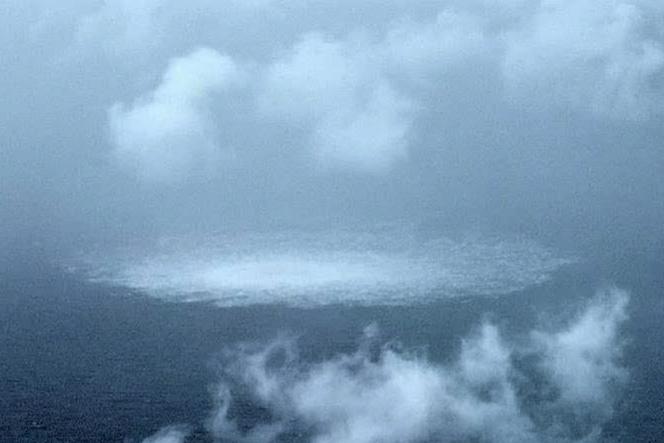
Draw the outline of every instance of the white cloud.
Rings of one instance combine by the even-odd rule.
[[[422,16],[405,17],[398,7],[380,26],[345,29],[341,32],[307,32],[318,27],[315,22],[304,28],[297,41],[279,41],[260,50],[265,54],[274,54],[270,62],[253,57],[259,81],[252,86],[259,109],[245,128],[262,128],[266,116],[285,125],[290,137],[279,148],[287,149],[286,143],[294,143],[308,155],[321,170],[348,170],[376,174],[387,173],[407,158],[419,134],[415,122],[419,114],[434,114],[444,122],[448,113],[464,112],[445,102],[448,94],[455,95],[452,103],[472,105],[489,98],[476,96],[473,82],[483,82],[480,89],[505,94],[516,107],[567,108],[613,118],[644,119],[660,111],[663,94],[656,80],[664,68],[664,50],[661,43],[647,33],[649,12],[658,9],[646,1],[601,0],[595,1],[549,0],[533,5],[520,0],[488,5],[482,1],[459,5],[452,4],[430,18]],[[150,96],[140,98],[130,107],[115,105],[111,112],[111,127],[117,156],[150,181],[170,181],[195,169],[193,158],[207,158],[199,164],[214,164],[213,157],[219,153],[211,123],[197,93],[185,97],[177,90],[175,101],[159,91],[172,89],[165,82]],[[141,2],[111,1],[81,21],[79,32],[88,41],[92,32],[110,36],[107,43],[118,48],[146,45],[158,40],[171,21],[177,22],[177,7],[164,0],[145,0]],[[230,58],[192,54],[172,63],[181,66],[178,83],[194,84],[199,72],[217,72],[217,76],[206,76],[197,84],[207,92],[223,89],[236,70]],[[219,15],[219,7],[201,0],[200,9]],[[200,13],[193,7],[181,9],[190,19]],[[252,8],[267,8],[271,2],[257,2]],[[239,11],[237,2],[232,2],[232,13]],[[215,64],[224,65],[218,69],[203,65]],[[289,29],[288,39],[299,32]],[[156,151],[162,160],[153,162]]]
[[[189,430],[185,427],[181,426],[169,426],[159,430],[158,432],[151,436],[144,439],[142,443],[183,443],[189,434]]]
[[[317,443],[347,442],[351,443],[436,441],[535,442],[593,441],[598,437],[601,426],[609,417],[607,413],[624,378],[619,363],[621,349],[618,328],[625,319],[626,294],[615,288],[595,300],[578,320],[562,331],[554,333],[535,332],[535,344],[518,346],[507,344],[495,326],[485,324],[476,335],[464,341],[457,362],[446,366],[432,363],[420,355],[385,347],[375,356],[366,345],[354,354],[342,355],[320,363],[306,364],[299,361],[293,340],[280,339],[261,349],[244,346],[229,355],[226,377],[230,383],[221,385],[218,398],[219,405],[210,422],[212,433],[219,438],[229,438],[234,441],[271,442],[284,432],[293,432],[308,436],[308,440]],[[269,411],[271,419],[243,432],[229,413],[233,401],[232,392],[240,386],[248,391],[253,402]],[[538,398],[537,385],[530,378],[545,377],[544,388],[553,386],[560,393],[555,396],[540,396],[539,404],[529,404],[526,398]],[[542,368],[532,367],[529,373],[514,361],[533,357],[542,362]],[[544,420],[539,414],[543,409],[547,414]]]
[[[422,110],[412,91],[413,87],[424,84],[429,92],[442,81],[441,74],[478,57],[484,59],[490,46],[479,21],[473,16],[452,11],[442,11],[432,22],[398,21],[376,38],[360,29],[341,38],[337,38],[317,33],[304,34],[297,43],[267,66],[263,84],[259,89],[259,107],[264,114],[280,119],[294,126],[306,128],[305,142],[322,169],[353,170],[372,173],[385,173],[408,157],[414,123],[418,113]]]
[[[661,109],[662,91],[655,86],[656,79],[664,73],[664,49],[661,43],[647,36],[647,18],[654,12],[645,1],[597,0],[549,0],[544,2],[531,19],[508,33],[503,69],[509,95],[518,101],[529,102],[533,97],[540,106],[548,101],[555,106],[566,106],[616,118],[641,119]]]
[[[610,406],[607,396],[610,392],[608,384],[626,375],[615,363],[620,355],[621,345],[618,326],[626,319],[627,295],[623,292],[608,288],[598,295],[599,301],[589,307],[571,327],[556,334],[537,333],[535,337],[544,348],[546,358],[543,362],[544,368],[562,389],[561,394],[562,399],[572,404],[584,403],[603,404]]]
[[[321,159],[333,165],[346,162],[362,170],[386,170],[407,152],[408,129],[413,118],[413,100],[394,82],[393,73],[400,71],[411,73],[411,80],[427,80],[427,72],[455,67],[471,71],[479,66],[467,62],[488,60],[504,74],[495,78],[495,87],[500,90],[504,81],[509,99],[524,105],[569,107],[613,118],[641,119],[661,111],[662,90],[657,81],[664,68],[664,47],[656,32],[648,31],[662,24],[662,7],[652,0],[549,0],[542,2],[513,1],[489,2],[450,2],[431,19],[421,14],[406,15],[398,2],[385,4],[386,12],[379,21],[358,28],[356,24],[333,37],[326,37],[329,26],[324,19],[284,22],[276,19],[284,12],[274,0],[226,1],[222,7],[210,0],[199,0],[183,5],[167,0],[105,0],[101,6],[78,19],[76,39],[81,46],[102,47],[112,54],[130,57],[146,53],[168,40],[169,30],[198,21],[204,13],[218,17],[241,16],[249,10],[268,11],[282,26],[288,26],[287,38],[299,32],[302,37],[292,47],[291,51],[270,66],[264,103],[278,113],[293,111],[295,104],[301,114],[317,114],[320,138],[315,134],[309,139],[315,150],[322,146]],[[398,121],[392,135],[371,143],[378,131],[370,129],[359,135],[356,127],[363,126],[361,115],[372,112],[372,83],[391,89],[391,95],[400,98],[388,105],[379,118],[387,127]],[[289,13],[302,19],[307,2],[296,2],[289,5]],[[355,36],[370,30],[377,39],[370,44]],[[291,43],[276,38],[272,49]],[[332,116],[323,112],[332,108],[339,111]],[[325,1],[318,7],[334,11]],[[439,89],[433,80],[428,87]],[[205,39],[214,35],[206,30]],[[367,154],[358,154],[366,146]],[[376,164],[367,158],[380,159]]]
[[[263,112],[276,117],[294,120],[299,123],[303,121],[310,127],[308,141],[322,168],[341,168],[376,173],[388,171],[397,161],[407,156],[408,133],[414,117],[415,104],[407,97],[399,92],[383,72],[381,59],[374,56],[370,45],[360,39],[341,41],[315,34],[307,34],[290,51],[267,68],[265,83],[258,99]]]
[[[434,131],[428,134],[423,122],[446,128],[450,121],[467,116],[468,126],[511,118],[513,110],[572,110],[604,118],[640,120],[661,114],[664,95],[659,78],[664,70],[664,46],[655,29],[662,22],[661,7],[646,0],[548,0],[543,2],[507,1],[448,2],[437,10],[419,5],[407,14],[400,3],[390,3],[374,21],[334,26],[325,18],[314,15],[309,21],[302,2],[285,5],[270,0],[245,3],[234,0],[222,7],[211,0],[197,0],[184,6],[170,0],[109,0],[77,21],[78,48],[96,51],[101,47],[123,60],[141,60],[142,75],[150,71],[148,65],[179,48],[203,42],[232,50],[233,55],[250,61],[257,75],[247,91],[248,102],[258,106],[238,117],[227,107],[214,107],[214,112],[195,94],[179,103],[156,97],[165,84],[130,104],[116,104],[109,113],[114,155],[124,165],[149,182],[176,182],[190,176],[208,177],[223,160],[215,120],[228,121],[228,137],[252,146],[240,163],[249,170],[261,151],[297,149],[321,171],[352,171],[377,175],[389,173],[413,156],[419,165],[422,157],[410,154],[419,149],[433,156],[435,147],[447,147],[444,133]],[[259,11],[267,29],[284,29],[276,38],[244,34],[242,24],[236,30],[231,23],[252,22],[252,11]],[[230,58],[216,54],[225,59],[222,77],[230,79],[237,70]],[[226,87],[206,77],[201,82],[209,95]],[[192,60],[186,78],[195,79],[205,69]],[[443,152],[434,170],[447,173]],[[321,1],[320,9],[334,13],[335,7]],[[223,16],[222,25],[212,27],[211,22]],[[293,159],[292,151],[274,158]],[[127,73],[133,69],[128,62],[122,65]],[[276,134],[272,140],[260,134]],[[177,60],[184,64],[192,55]],[[184,33],[181,41],[172,37]],[[513,105],[505,106],[504,97]]]
[[[181,180],[194,171],[205,175],[218,165],[221,152],[216,140],[214,123],[207,113],[208,96],[232,87],[239,79],[238,67],[230,58],[208,48],[200,48],[186,56],[171,60],[168,67],[156,89],[134,101],[130,106],[118,102],[109,109],[109,124],[114,157],[123,165],[147,181],[160,182],[169,182]]]

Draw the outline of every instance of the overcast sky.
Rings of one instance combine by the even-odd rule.
[[[333,0],[122,0],[90,1],[8,0],[0,8],[0,238],[66,236],[79,231],[103,236],[289,222],[305,219],[330,219],[340,223],[360,218],[425,220],[435,215],[450,224],[492,224],[513,229],[658,232],[664,218],[664,3],[654,0],[503,0],[499,1]]]

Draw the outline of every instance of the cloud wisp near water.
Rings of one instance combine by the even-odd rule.
[[[472,335],[463,339],[458,355],[448,363],[433,362],[421,351],[410,351],[394,343],[381,343],[377,326],[368,327],[357,351],[317,362],[306,362],[299,356],[296,341],[281,337],[268,344],[246,344],[227,350],[222,360],[222,382],[215,390],[215,408],[208,421],[207,429],[215,441],[264,443],[275,442],[355,443],[464,442],[591,442],[600,440],[603,424],[610,418],[628,375],[621,362],[624,340],[620,328],[626,317],[628,295],[622,290],[610,288],[598,292],[586,307],[558,330],[539,328],[519,339],[507,340],[498,327],[490,323],[482,323]],[[184,441],[185,434],[174,434],[173,428],[165,428],[179,439],[163,441]],[[260,414],[241,413],[246,407],[262,410]]]
[[[220,234],[195,241],[184,238],[166,239],[146,252],[143,246],[114,252],[106,250],[84,256],[77,266],[90,280],[121,286],[170,301],[210,301],[222,306],[232,306],[275,303],[293,306],[313,306],[339,303],[361,305],[410,304],[457,296],[505,294],[547,281],[556,270],[572,260],[527,239],[468,235],[455,239],[445,237],[419,238],[413,229],[406,227],[385,227],[363,230],[326,230]]]

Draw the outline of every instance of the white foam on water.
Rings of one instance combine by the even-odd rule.
[[[279,303],[294,306],[314,306],[338,303],[363,305],[419,303],[441,298],[465,295],[505,294],[547,281],[558,268],[572,261],[528,239],[469,236],[454,240],[444,237],[420,239],[414,230],[402,228],[386,228],[366,231],[333,230],[321,231],[283,231],[275,233],[220,234],[201,239],[173,238],[163,239],[151,248],[126,248],[122,250],[87,253],[77,260],[73,270],[84,273],[89,280],[125,287],[169,301],[210,301],[223,306]]]

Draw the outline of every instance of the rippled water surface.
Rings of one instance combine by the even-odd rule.
[[[409,304],[462,295],[488,295],[505,294],[547,281],[561,266],[572,263],[573,259],[525,238],[473,235],[467,234],[454,238],[442,236],[422,236],[414,228],[387,226],[379,229],[363,230],[287,231],[265,233],[236,233],[197,238],[165,238],[147,248],[128,247],[109,251],[87,251],[71,262],[71,269],[92,281],[124,286],[162,299],[174,301],[211,301],[220,306],[235,306],[265,303],[278,303],[293,306],[313,306],[340,303],[362,305]]]

